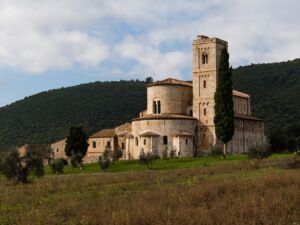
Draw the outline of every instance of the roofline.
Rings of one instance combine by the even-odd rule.
[[[132,119],[132,122],[136,121],[149,120],[193,120],[197,121],[197,119],[193,117],[183,117],[177,116],[179,117],[174,116],[176,117],[166,116],[157,116],[155,117],[146,117],[136,118]]]
[[[51,145],[53,145],[63,141],[66,141],[66,138],[62,139],[50,144]]]

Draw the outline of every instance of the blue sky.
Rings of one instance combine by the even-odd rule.
[[[147,76],[153,76],[156,80],[172,76],[181,79],[191,79],[191,41],[199,34],[218,37],[228,41],[231,58],[231,64],[235,67],[252,63],[274,62],[283,61],[300,57],[300,23],[299,14],[300,2],[296,0],[166,0],[64,0],[57,1],[49,0],[29,0],[25,1],[13,0],[0,0],[0,107],[36,93],[50,89],[70,86],[82,83],[97,81],[127,79],[143,79]]]

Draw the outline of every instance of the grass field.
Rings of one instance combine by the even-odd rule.
[[[241,155],[228,155],[225,160],[221,158],[213,157],[186,158],[178,158],[165,160],[161,159],[156,161],[153,166],[153,170],[167,170],[185,168],[189,168],[199,166],[211,166],[215,165],[231,163],[233,162],[247,160],[247,155]],[[136,160],[132,160],[130,161],[120,161],[116,162],[110,167],[108,171],[113,173],[118,172],[137,172],[144,171],[148,170],[146,166],[141,164]],[[101,172],[98,162],[93,164],[86,164],[84,170],[80,170],[80,168],[74,168],[70,166],[66,166],[64,170],[64,174],[87,173],[94,173]],[[290,157],[293,155],[290,153],[280,153],[278,154],[274,154],[269,158],[281,158]],[[45,168],[46,175],[51,175],[51,171],[49,167]]]
[[[42,179],[37,179],[31,184],[14,186],[4,180],[0,181],[0,225],[17,224],[28,225],[43,224],[54,225],[58,224],[75,225],[113,224],[117,225],[178,224],[235,224],[239,225],[248,224],[300,224],[300,171],[295,169],[283,169],[281,165],[287,160],[290,155],[275,155],[267,160],[247,160],[245,156],[229,156],[226,160],[213,158],[158,160],[154,165],[155,170],[147,171],[145,166],[139,164],[135,161],[122,161],[115,164],[108,173],[99,172],[99,166],[95,164],[86,166],[84,174],[76,169],[66,168],[67,175],[53,176],[48,175]]]

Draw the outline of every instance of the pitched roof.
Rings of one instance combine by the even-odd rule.
[[[133,136],[131,132],[125,131],[125,132],[117,134],[118,137],[121,137],[132,138]]]
[[[176,119],[193,120],[197,120],[197,119],[191,116],[175,114],[153,114],[149,115],[144,115],[143,117],[135,118],[131,121],[146,120],[164,119]]]
[[[181,131],[177,133],[172,136],[178,137],[177,136],[181,137],[179,136],[184,137],[182,136],[186,137],[190,137],[194,136],[194,135],[188,132],[184,131]]]
[[[148,87],[160,85],[176,85],[187,86],[192,87],[192,82],[184,81],[171,78],[168,78],[163,80],[157,81],[155,82],[148,85],[147,85]]]
[[[89,137],[91,138],[111,138],[116,136],[115,129],[104,129],[100,131],[95,133],[94,134]]]
[[[233,90],[233,96],[243,97],[248,98],[250,98],[250,95],[246,94],[246,93],[235,90]]]
[[[150,136],[160,136],[160,135],[154,132],[150,131],[147,131],[143,133],[138,136],[145,136],[143,137]]]

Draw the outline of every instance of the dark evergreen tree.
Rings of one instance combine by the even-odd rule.
[[[65,152],[67,156],[71,158],[71,164],[74,168],[75,167],[79,165],[83,170],[83,165],[82,160],[84,156],[85,156],[89,145],[88,142],[88,136],[83,127],[84,126],[72,126],[69,131],[69,133],[67,137],[66,142]]]
[[[229,65],[229,56],[228,52],[225,47],[221,52],[221,57],[218,74],[217,75],[217,84],[215,96],[215,115],[214,120],[216,131],[216,135],[218,140],[220,140],[223,144],[223,157],[225,157],[227,153],[227,143],[231,140],[234,133],[234,113],[233,109],[232,84],[232,69]]]
[[[12,180],[15,183],[28,183],[32,180],[34,176],[38,177],[42,177],[44,175],[43,156],[43,152],[40,151],[36,149],[29,149],[29,150],[24,153],[26,154],[21,155],[17,150],[13,150],[8,153],[6,157],[2,160],[0,167],[0,170],[3,174],[8,180]],[[28,178],[31,176],[31,179]]]
[[[145,80],[145,81],[147,84],[152,83],[154,82],[152,81],[154,81],[152,77],[147,77]]]

